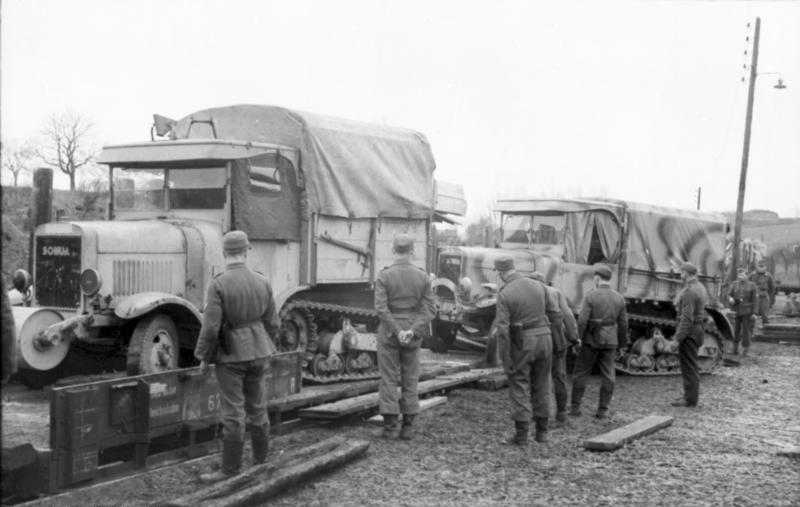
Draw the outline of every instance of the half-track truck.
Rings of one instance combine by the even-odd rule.
[[[435,206],[434,158],[426,136],[416,131],[339,119],[272,106],[242,105],[203,110],[175,121],[155,114],[154,129],[165,139],[148,141],[104,147],[97,161],[109,167],[110,196],[108,221],[46,223],[34,229],[33,274],[16,276],[20,290],[28,295],[26,306],[15,308],[19,339],[21,379],[31,385],[44,385],[59,377],[60,366],[68,354],[123,360],[129,374],[149,373],[194,364],[192,353],[200,329],[206,288],[212,278],[225,269],[221,244],[223,235],[230,230],[245,230],[251,241],[248,264],[266,276],[272,285],[281,322],[280,334],[274,338],[280,351],[303,351],[305,377],[323,381],[376,376],[376,314],[373,308],[373,285],[378,271],[392,262],[392,240],[400,232],[415,237],[415,264],[429,272],[430,228]]]
[[[724,261],[727,222],[722,214],[676,209],[611,199],[515,199],[497,201],[495,209],[500,215],[501,225],[495,247],[452,247],[441,249],[438,255],[437,277],[433,283],[438,313],[434,323],[435,347],[445,349],[459,336],[486,345],[494,317],[499,278],[492,268],[494,259],[502,255],[512,255],[517,270],[524,274],[541,271],[548,282],[563,292],[574,314],[578,314],[586,294],[593,286],[594,264],[603,263],[613,270],[612,285],[627,301],[630,347],[617,357],[616,369],[635,375],[661,375],[678,373],[679,369],[676,344],[672,337],[676,329],[676,299],[682,287],[679,271],[682,262],[691,261],[699,267],[699,279],[709,294],[704,340],[699,349],[701,371],[709,372],[721,361],[724,340],[732,337],[730,325],[721,312],[720,298],[725,276]]]

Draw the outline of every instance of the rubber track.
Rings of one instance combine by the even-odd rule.
[[[639,314],[628,314],[628,321],[633,321],[648,324],[658,325],[663,327],[676,328],[676,320],[648,316]],[[654,371],[650,372],[632,371],[627,369],[615,361],[615,370],[634,376],[671,376],[680,375],[680,370],[669,372],[664,372]],[[716,326],[706,324],[704,330],[710,334],[714,335],[724,347],[724,339]],[[710,368],[700,369],[700,373],[710,373],[721,363],[722,357],[721,354],[717,361],[712,364]]]
[[[301,308],[311,312],[312,316],[316,312],[323,312],[336,313],[345,316],[352,316],[373,319],[378,319],[378,314],[374,310],[348,306],[302,300],[294,300],[284,305],[280,313],[281,321],[285,318],[292,309]],[[308,383],[321,384],[325,384],[346,381],[366,380],[380,378],[377,369],[372,373],[351,374],[343,373],[338,375],[321,377],[313,374],[304,368],[302,371],[302,379]]]

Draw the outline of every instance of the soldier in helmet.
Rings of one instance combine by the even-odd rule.
[[[375,283],[374,304],[380,320],[378,331],[378,363],[380,376],[379,391],[379,409],[384,421],[383,438],[399,438],[410,441],[414,436],[413,422],[419,411],[419,404],[417,388],[419,373],[419,350],[423,336],[427,333],[429,324],[434,315],[434,303],[430,280],[426,272],[413,264],[411,260],[414,250],[414,238],[404,233],[395,237],[393,244],[394,262],[380,271]],[[402,427],[398,429],[398,417],[402,413]],[[398,384],[402,393],[398,401]]]
[[[269,364],[269,357],[277,351],[272,339],[277,336],[279,325],[271,286],[264,276],[246,267],[247,253],[250,246],[247,235],[241,231],[231,231],[223,237],[223,253],[226,269],[209,282],[202,326],[194,354],[201,362],[201,371],[207,371],[209,362],[216,360],[216,375],[221,396],[221,413],[223,425],[222,468],[216,472],[201,475],[200,480],[209,484],[239,473],[241,467],[247,418],[250,419],[251,442],[254,463],[267,461],[269,422],[267,410],[266,376]]]
[[[731,308],[735,313],[735,319],[734,340],[732,354],[738,355],[739,343],[742,340],[743,348],[743,355],[746,356],[750,346],[751,323],[754,312],[758,304],[758,290],[755,284],[748,279],[746,268],[738,268],[738,278],[730,287],[728,292],[729,304]]]
[[[576,321],[564,295],[556,288],[547,283],[543,273],[536,271],[531,274],[532,278],[545,284],[547,297],[546,314],[550,322],[553,353],[551,369],[551,374],[556,404],[556,420],[559,425],[566,422],[567,395],[566,384],[566,353],[568,344],[579,344]]]
[[[576,417],[581,415],[580,406],[584,393],[587,379],[594,366],[598,366],[602,378],[597,412],[594,416],[600,419],[606,418],[615,387],[615,367],[614,363],[617,349],[627,347],[627,320],[625,298],[610,286],[612,271],[608,266],[600,264],[595,267],[594,274],[596,288],[590,291],[585,298],[578,319],[578,335],[583,338],[574,368],[570,415]]]
[[[684,395],[672,402],[672,406],[686,406],[693,407],[697,405],[699,397],[699,386],[700,380],[698,358],[698,348],[702,344],[704,333],[705,307],[707,300],[707,293],[704,287],[697,278],[698,268],[690,262],[684,262],[681,266],[681,277],[686,285],[678,295],[678,326],[674,338],[678,343],[679,362],[683,381]]]
[[[771,274],[766,271],[766,261],[760,260],[757,265],[756,272],[752,273],[749,279],[757,285],[758,293],[758,299],[757,314],[761,317],[762,325],[768,324],[768,316],[770,309],[774,304],[775,300],[775,287],[774,280]]]
[[[516,272],[513,259],[509,256],[501,256],[494,260],[494,266],[504,284],[498,293],[496,316],[494,324],[498,337],[504,366],[509,382],[509,391],[512,407],[512,418],[515,423],[515,434],[506,442],[518,445],[527,445],[531,420],[535,421],[535,441],[542,443],[547,441],[548,420],[550,408],[552,345],[550,325],[546,315],[547,296],[544,285]]]

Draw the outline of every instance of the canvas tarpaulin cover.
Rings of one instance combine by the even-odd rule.
[[[299,149],[302,174],[297,175],[305,184],[309,211],[326,215],[355,218],[386,217],[428,219],[433,214],[434,198],[433,172],[436,166],[429,144],[423,134],[411,130],[338,119],[273,106],[239,105],[199,111],[180,120],[174,130],[176,138],[214,138],[225,139],[285,145]],[[206,121],[214,119],[214,130]]]
[[[629,220],[628,266],[633,268],[661,272],[677,272],[682,262],[689,261],[697,265],[700,274],[707,276],[723,276],[723,261],[725,253],[726,219],[722,214],[668,208],[635,203],[627,203]]]

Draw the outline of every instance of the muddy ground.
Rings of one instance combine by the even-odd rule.
[[[550,432],[550,442],[520,449],[499,444],[513,428],[508,416],[508,390],[482,391],[465,387],[449,392],[449,401],[419,416],[418,434],[414,442],[380,440],[378,428],[360,420],[302,431],[273,439],[273,455],[335,435],[369,439],[372,443],[366,457],[274,499],[269,505],[287,506],[370,505],[552,505],[660,505],[781,506],[800,505],[800,459],[776,455],[785,444],[800,445],[800,346],[754,343],[750,356],[738,367],[721,367],[712,375],[702,377],[699,408],[674,408],[668,404],[681,390],[680,377],[619,377],[609,420],[600,421],[586,415]],[[39,501],[35,505],[148,505],[198,489],[197,475],[217,465],[218,456],[212,456],[151,472],[106,485],[102,485]],[[651,414],[675,416],[673,425],[612,453],[583,451],[582,441]],[[585,413],[596,404],[599,378],[595,377],[587,391]]]

